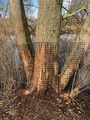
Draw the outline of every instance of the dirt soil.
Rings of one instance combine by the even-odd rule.
[[[64,98],[64,100],[62,96],[59,97],[52,92],[48,92],[42,93],[33,93],[32,95],[24,96],[18,95],[12,96],[7,99],[10,99],[6,101],[6,98],[3,97],[4,99],[0,101],[0,120],[90,120],[90,93],[88,93],[84,92],[80,94],[74,99],[70,99],[68,100]]]

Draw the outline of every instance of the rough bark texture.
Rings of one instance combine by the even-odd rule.
[[[0,34],[4,35],[2,34],[9,35],[13,35],[14,33],[14,31],[11,23],[10,20],[6,19],[8,20],[6,20],[2,18],[0,18]]]
[[[60,10],[60,1],[58,0],[39,0],[39,11],[37,24],[36,33],[37,42],[46,42],[57,43],[57,40],[59,40],[60,26],[60,13],[61,15]]]
[[[67,85],[69,81],[70,78],[77,68],[80,62],[85,54],[85,52],[88,48],[90,43],[89,37],[90,39],[90,13],[86,18],[86,20],[83,27],[82,28],[80,33],[76,40],[76,44],[75,47],[71,53],[69,60],[66,62],[64,69],[61,74],[59,80],[60,78],[60,84],[59,88],[63,90]]]
[[[31,78],[32,80],[33,66],[34,50],[30,37],[27,23],[26,19],[25,14],[23,3],[23,0],[9,0],[10,8],[10,14],[11,20],[14,28],[17,44],[17,45],[19,49],[20,54],[22,61],[25,71],[26,77],[28,82],[30,83]]]
[[[57,65],[56,61],[57,62],[55,58],[56,52],[54,45],[51,45],[51,42],[50,44],[48,43],[42,43],[38,46],[35,59],[34,73],[33,84],[37,89],[39,92],[39,90],[43,90],[43,91],[47,89],[48,88],[50,88],[50,86],[53,81],[54,79],[55,81],[55,77],[57,73]]]
[[[56,76],[54,64],[57,64],[55,60],[55,55],[57,55],[57,48],[54,47],[57,46],[59,38],[60,33],[60,18],[61,20],[60,11],[60,1],[58,0],[39,0],[39,15],[37,23],[36,34],[37,41],[36,48],[35,67],[34,65],[34,77],[33,82],[36,87],[38,91],[47,89],[49,84],[50,87],[51,81],[55,80],[55,74]]]
[[[60,30],[61,34],[71,34],[69,33],[76,34],[78,29],[79,31],[81,27],[81,25],[75,22],[74,23],[75,19],[72,19],[72,22],[71,20],[67,20],[68,25],[67,23],[65,26],[66,20],[66,19],[62,21],[63,23],[62,22],[63,26],[62,24],[62,29]],[[10,19],[6,19],[0,18],[0,34],[13,35],[15,35],[14,31],[13,26],[11,23]],[[36,35],[36,22],[35,21],[33,22],[29,20],[27,20],[28,24],[29,32],[30,33],[34,35]]]

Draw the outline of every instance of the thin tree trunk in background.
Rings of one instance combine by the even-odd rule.
[[[57,54],[57,46],[60,34],[60,25],[61,15],[60,0],[39,0],[39,11],[37,24],[36,33],[37,42],[36,45],[36,51],[35,62],[34,71],[33,84],[37,89],[38,91],[42,90],[46,90],[51,84],[54,79],[55,81],[55,77],[57,73],[57,70],[55,69],[57,66],[57,62],[55,58],[56,58]]]
[[[64,89],[67,85],[70,79],[70,78],[73,74],[79,65],[85,54],[85,51],[88,49],[90,42],[89,38],[90,40],[90,13],[86,18],[86,20],[83,26],[79,35],[76,40],[76,44],[75,47],[71,53],[69,60],[67,61],[64,67],[64,69],[61,74],[59,80],[60,78],[60,82],[59,86],[60,84],[59,88],[62,90],[64,90]]]
[[[18,45],[20,55],[24,68],[27,80],[28,83],[30,84],[32,78],[33,70],[33,64],[34,60],[33,62],[34,56],[34,50],[31,39],[30,40],[30,36],[28,28],[27,21],[25,16],[25,12],[23,2],[23,0],[9,0],[10,8],[10,15],[11,19],[14,29],[17,43],[17,47]]]

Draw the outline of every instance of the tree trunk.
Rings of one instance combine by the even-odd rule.
[[[39,0],[39,13],[36,31],[36,36],[37,40],[36,47],[36,53],[35,60],[34,71],[33,84],[36,88],[38,91],[43,90],[47,90],[48,87],[52,85],[51,84],[55,78],[57,74],[57,62],[56,58],[58,50],[58,48],[57,46],[60,34],[60,26],[61,14],[60,9],[61,11],[60,4],[61,0]]]
[[[89,37],[90,39],[90,13],[87,17],[85,22],[83,26],[79,35],[76,40],[76,44],[74,49],[72,51],[69,59],[66,63],[64,67],[64,69],[59,77],[60,77],[59,80],[60,78],[60,82],[59,86],[60,90],[64,90],[64,89],[67,85],[70,79],[70,78],[73,74],[79,65],[85,54],[85,52],[88,48],[90,43]]]
[[[10,15],[11,19],[14,29],[17,43],[17,47],[18,45],[20,55],[24,68],[27,80],[28,83],[30,84],[32,78],[33,70],[34,50],[31,39],[30,40],[30,36],[28,28],[27,21],[25,16],[25,12],[23,4],[23,0],[9,0],[10,8]]]

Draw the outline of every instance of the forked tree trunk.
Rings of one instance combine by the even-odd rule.
[[[17,44],[17,45],[19,49],[20,55],[24,68],[27,80],[28,83],[30,84],[32,78],[33,70],[33,64],[34,60],[33,62],[34,56],[34,50],[31,39],[30,40],[30,36],[28,28],[27,21],[25,16],[25,12],[23,2],[23,0],[9,0],[10,8],[10,14],[11,20],[14,28]]]
[[[60,88],[61,90],[65,90],[64,89],[67,85],[70,79],[70,78],[77,68],[85,54],[85,52],[88,48],[90,43],[90,13],[86,18],[86,20],[83,26],[79,35],[76,40],[76,44],[74,49],[72,51],[69,59],[66,63],[64,67],[64,69],[61,74],[59,79],[60,79],[59,89]]]
[[[38,91],[42,90],[46,90],[51,84],[55,78],[57,74],[57,63],[56,59],[57,53],[57,46],[60,34],[60,28],[61,12],[60,13],[61,9],[60,7],[61,0],[39,0],[39,13],[36,31],[36,36],[37,40],[36,47],[36,53],[35,60],[34,71],[33,84]]]

